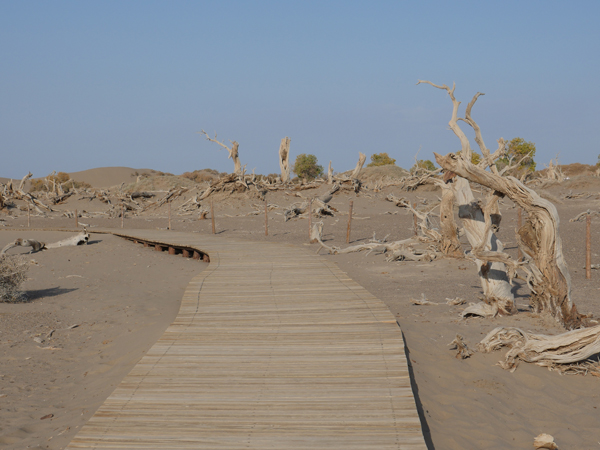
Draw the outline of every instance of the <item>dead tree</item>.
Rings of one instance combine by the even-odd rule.
[[[279,161],[281,172],[281,180],[284,184],[290,181],[290,171],[291,169],[289,164],[290,138],[286,137],[281,140],[279,151]]]
[[[513,275],[515,263],[503,252],[504,248],[502,243],[494,233],[494,227],[499,226],[501,216],[497,207],[497,196],[493,193],[484,206],[475,200],[468,181],[460,177],[456,177],[456,172],[448,169],[437,161],[447,171],[443,179],[452,190],[456,201],[459,207],[459,217],[462,221],[466,236],[472,248],[471,252],[467,255],[476,263],[484,294],[484,304],[480,304],[471,306],[469,312],[476,315],[493,316],[497,314],[509,314],[517,312],[510,282]],[[449,126],[461,142],[461,151],[459,157],[471,164],[472,151],[468,138],[458,125],[458,108],[460,104],[454,96],[454,87],[439,86],[427,81],[419,81],[447,91],[453,103],[453,109]],[[470,118],[471,109],[479,94],[477,94],[467,108],[464,120],[474,128],[476,135],[475,139],[484,155],[481,164],[485,166],[490,165],[496,167],[484,142],[478,125]],[[504,152],[498,151],[495,160]],[[506,271],[508,262],[510,271]]]
[[[357,163],[355,168],[350,176],[353,179],[358,179],[361,171],[366,160],[366,155],[360,152],[359,153],[359,159]]]
[[[216,143],[227,150],[229,155],[227,159],[232,159],[234,163],[234,173],[238,175],[242,173],[242,168],[241,163],[239,159],[238,152],[239,145],[237,141],[230,141],[231,147],[226,146],[225,144],[217,140],[216,141],[217,135],[215,132],[215,136],[216,137],[212,138],[203,130],[200,132],[205,136],[207,140]]]
[[[332,166],[332,161],[330,160],[328,167],[327,179],[327,183],[331,185],[332,184],[334,183],[333,176],[334,176],[334,172]]]
[[[483,236],[478,245],[473,245],[473,255],[480,264],[480,276],[487,276],[500,290],[495,291],[501,294],[510,292],[509,277],[521,266],[527,273],[527,281],[531,290],[530,303],[535,312],[550,314],[567,329],[573,329],[582,325],[582,319],[570,297],[570,278],[562,250],[562,242],[558,233],[559,219],[555,206],[514,177],[500,175],[494,160],[504,155],[506,143],[500,138],[498,149],[492,154],[484,144],[479,127],[471,117],[471,110],[480,94],[476,94],[467,107],[464,121],[474,129],[475,137],[483,156],[481,164],[476,165],[471,162],[471,150],[467,137],[457,125],[457,112],[459,103],[454,97],[454,87],[438,86],[426,81],[429,85],[448,91],[454,106],[450,127],[461,141],[462,147],[461,154],[450,153],[445,156],[435,154],[437,163],[445,170],[457,175],[459,186],[455,193],[465,196],[461,199],[457,194],[457,200],[467,220],[463,220],[467,234]],[[524,265],[516,262],[503,252],[503,248],[493,233],[495,203],[505,195],[527,212],[527,221],[518,231],[518,244],[527,259]],[[481,208],[468,197],[467,180],[488,187],[492,192],[485,207]],[[506,280],[506,286],[501,284]]]

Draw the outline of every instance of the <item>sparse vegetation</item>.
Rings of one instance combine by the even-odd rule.
[[[21,255],[2,255],[0,258],[0,302],[11,303],[21,302],[26,299],[25,295],[21,290],[22,283],[27,279],[27,273],[29,268],[29,264],[25,257]]]
[[[529,173],[535,172],[536,164],[533,158],[534,158],[536,151],[535,143],[526,141],[523,138],[517,137],[511,140],[507,145],[507,154],[505,157],[498,159],[497,166],[500,168],[504,167],[510,162],[514,164],[518,163],[516,170],[520,172],[525,171]]]
[[[198,183],[207,182],[217,179],[222,176],[224,176],[228,173],[220,173],[216,170],[212,169],[204,169],[200,170],[196,170],[192,172],[186,172],[181,175],[183,177],[191,180]]]
[[[419,170],[423,170],[432,171],[436,170],[435,164],[432,161],[428,160],[417,160],[417,162],[411,167],[410,172],[413,174],[417,172]]]
[[[392,158],[386,153],[382,153],[378,153],[371,155],[371,163],[368,164],[367,167],[371,167],[387,165],[395,165],[396,160]]]
[[[68,193],[71,189],[90,188],[92,187],[89,183],[72,180],[68,173],[63,172],[53,173],[44,178],[32,179],[31,184],[30,191],[33,192],[39,191],[44,192],[49,192],[54,191],[54,185],[60,185],[64,193]]]
[[[302,178],[306,178],[310,180],[314,179],[319,176],[323,175],[323,166],[318,165],[318,161],[316,156],[311,154],[299,154],[296,159],[293,169],[293,171],[298,177]]]

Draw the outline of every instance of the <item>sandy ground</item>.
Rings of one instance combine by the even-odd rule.
[[[95,234],[88,246],[60,248],[28,255],[38,263],[31,267],[25,289],[30,302],[17,304],[0,303],[0,448],[20,450],[26,448],[63,449],[142,356],[161,335],[177,314],[184,289],[191,278],[205,267],[205,263],[159,253],[114,236]],[[31,231],[38,240],[52,242],[64,238],[66,233]],[[0,233],[2,244],[24,234],[4,231]]]
[[[201,267],[197,262],[153,252],[106,235],[92,235],[93,245],[32,255],[40,264],[31,269],[32,278],[25,287],[33,296],[31,303],[15,305],[0,304],[0,316],[2,320],[0,382],[2,439],[5,448],[63,448],[71,437],[173,318],[186,283]],[[505,353],[475,354],[467,360],[456,359],[448,344],[460,333],[471,348],[497,325],[508,325],[551,335],[564,331],[551,320],[530,313],[527,300],[528,290],[521,279],[514,282],[520,313],[514,316],[491,319],[459,319],[460,306],[415,306],[409,301],[424,293],[430,301],[441,303],[458,296],[475,303],[482,293],[473,263],[465,260],[442,259],[429,263],[399,262],[387,263],[383,254],[327,255],[321,250],[321,256],[335,262],[362,285],[387,303],[402,328],[412,369],[416,397],[430,449],[483,449],[532,448],[533,437],[543,432],[553,435],[561,448],[580,449],[600,448],[599,379],[591,376],[563,376],[534,365],[521,364],[513,374],[495,365]],[[408,194],[391,187],[379,193],[356,194],[346,192],[336,195],[331,204],[340,211],[335,217],[324,219],[324,238],[329,245],[345,246],[348,203],[354,201],[351,241],[355,243],[388,235],[388,241],[412,236],[412,216],[383,199],[390,192],[414,201],[434,201],[439,194],[428,190]],[[307,219],[283,220],[281,208],[301,199],[285,193],[268,193],[269,203],[280,207],[269,211],[269,236],[264,233],[264,214],[247,215],[262,206],[256,199],[228,197],[215,202],[216,225],[218,236],[292,243],[316,254],[319,245],[309,245]],[[590,189],[590,198],[574,200],[563,199],[568,192],[559,187],[550,192],[558,201],[563,247],[572,278],[572,298],[580,311],[599,317],[600,273],[593,271],[591,280],[585,280],[585,223],[569,223],[569,219],[589,208],[599,210],[596,186],[577,186],[578,190]],[[515,255],[516,208],[506,199],[501,205],[503,217],[500,235],[509,252]],[[173,214],[172,229],[210,234],[211,221]],[[150,216],[125,219],[125,228],[167,228],[167,216],[164,208]],[[40,232],[26,230],[26,217],[22,215],[15,219],[5,218],[4,225],[24,230],[20,232],[0,231],[0,245],[18,236],[40,238]],[[32,217],[32,228],[74,226],[74,219]],[[81,218],[93,233],[95,227],[120,227],[120,219]],[[600,242],[600,219],[592,220],[592,243]],[[52,328],[57,331],[43,344],[34,343],[33,337],[45,337]],[[595,246],[592,263],[600,263],[599,250]],[[75,203],[64,208],[84,210],[85,205]],[[312,196],[321,191],[304,191],[301,195]],[[39,420],[50,413],[52,418]]]

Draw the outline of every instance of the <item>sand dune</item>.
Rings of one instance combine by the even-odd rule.
[[[104,167],[69,173],[71,179],[81,182],[86,182],[95,187],[108,187],[118,185],[122,183],[130,183],[135,181],[138,175],[147,174],[151,174],[156,171],[149,169],[137,169],[126,167]]]

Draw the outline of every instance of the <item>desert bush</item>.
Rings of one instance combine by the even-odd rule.
[[[513,163],[521,161],[516,170],[519,171],[525,171],[531,173],[535,172],[536,164],[533,158],[534,158],[536,151],[535,143],[526,141],[523,138],[517,137],[511,140],[507,145],[507,154],[505,157],[498,159],[497,166],[499,168],[504,168],[512,157]]]
[[[31,180],[30,191],[33,192],[39,191],[43,192],[47,192],[51,190],[54,183],[62,185],[62,188],[65,193],[69,192],[73,188],[89,188],[93,187],[89,183],[72,180],[68,174],[64,172],[59,172],[55,174],[51,174],[44,178],[40,178]]]
[[[371,163],[368,164],[367,167],[373,167],[387,165],[395,165],[396,160],[392,158],[386,153],[382,153],[378,153],[371,155]]]
[[[21,290],[22,283],[27,279],[27,274],[29,267],[29,263],[23,255],[2,255],[0,258],[0,302],[11,303],[21,302],[26,300],[25,294]]]
[[[301,178],[313,179],[323,174],[323,166],[318,165],[317,156],[310,154],[299,154],[296,159],[293,169],[292,168],[293,172]]]
[[[424,170],[433,171],[437,170],[433,162],[429,160],[417,160],[417,162],[411,167],[410,172],[413,174],[417,172],[419,170]]]
[[[481,161],[481,156],[477,153],[473,151],[472,150],[471,157],[471,163],[475,165],[479,164]],[[458,155],[462,154],[461,153],[461,151],[459,151],[455,153]]]

